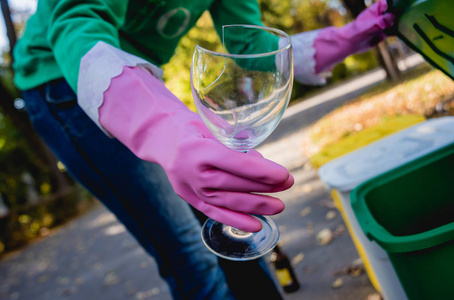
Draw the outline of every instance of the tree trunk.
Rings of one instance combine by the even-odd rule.
[[[17,110],[14,106],[14,99],[2,83],[0,83],[0,108],[4,115],[8,117],[16,128],[21,132],[29,146],[35,155],[33,159],[41,168],[49,170],[50,173],[57,186],[56,187],[58,191],[69,189],[70,184],[65,176],[59,170],[57,166],[57,159],[36,133],[29,120],[28,116],[25,112]],[[16,34],[12,20],[9,5],[7,0],[0,0],[1,8],[7,31],[8,41],[9,39],[11,61],[13,61],[13,50],[17,40]]]
[[[7,33],[7,35],[9,43],[9,50],[11,61],[12,63],[13,61],[13,50],[17,41],[17,36],[15,31],[13,21],[12,23],[11,13],[8,2],[7,0],[0,0],[0,4]],[[12,64],[9,66],[11,69]]]
[[[395,59],[388,50],[387,45],[387,41],[385,40],[377,45],[378,55],[382,65],[386,71],[387,77],[396,83],[400,80],[400,71],[398,67],[397,63]]]

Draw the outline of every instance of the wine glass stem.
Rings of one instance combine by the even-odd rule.
[[[237,237],[243,237],[250,236],[252,233],[245,231],[239,229],[234,227],[230,226],[229,230],[231,234]],[[246,153],[248,153],[249,149],[245,150],[241,150],[241,152]]]
[[[229,226],[229,233],[234,236],[239,238],[244,237],[250,236],[252,233],[241,230],[231,226]],[[249,149],[245,150],[241,150],[241,152],[246,153],[248,153]]]

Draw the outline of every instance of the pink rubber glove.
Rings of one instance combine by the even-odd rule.
[[[377,44],[387,36],[383,31],[393,25],[395,17],[392,13],[385,13],[387,9],[387,5],[386,0],[380,0],[361,12],[355,20],[348,24],[342,27],[328,27],[320,30],[314,42],[315,54],[315,72],[318,73],[328,70],[348,56],[356,53],[360,53],[366,51]]]
[[[99,109],[99,122],[107,131],[118,139],[140,158],[160,164],[166,172],[171,183],[177,194],[201,212],[218,221],[245,231],[256,232],[261,229],[261,223],[249,214],[271,215],[279,213],[285,208],[282,200],[266,195],[255,194],[278,192],[289,188],[293,185],[294,179],[285,168],[264,158],[256,151],[245,154],[231,150],[216,140],[205,126],[198,114],[192,112],[165,87],[163,83],[139,67],[125,67],[121,75],[112,79],[109,89],[105,91],[103,104]]]

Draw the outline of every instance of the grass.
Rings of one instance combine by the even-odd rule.
[[[312,126],[309,134],[303,142],[303,152],[310,160],[313,166],[317,168],[329,161],[402,129],[423,121],[427,118],[436,117],[443,115],[454,115],[454,82],[440,71],[426,65],[412,71],[404,76],[399,84],[395,84],[388,82],[382,84],[360,97],[353,100],[325,116]]]

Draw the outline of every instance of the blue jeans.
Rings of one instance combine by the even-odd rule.
[[[195,211],[185,202],[175,194],[163,169],[158,165],[141,160],[117,140],[107,137],[86,115],[77,104],[76,96],[67,83],[63,80],[57,80],[23,92],[27,112],[37,132],[67,169],[70,175],[105,205],[125,226],[147,252],[154,257],[158,265],[161,277],[166,280],[175,299],[282,299],[267,269],[266,263],[262,260],[246,262],[232,262],[219,259],[206,248],[200,237],[201,223],[205,216]]]

